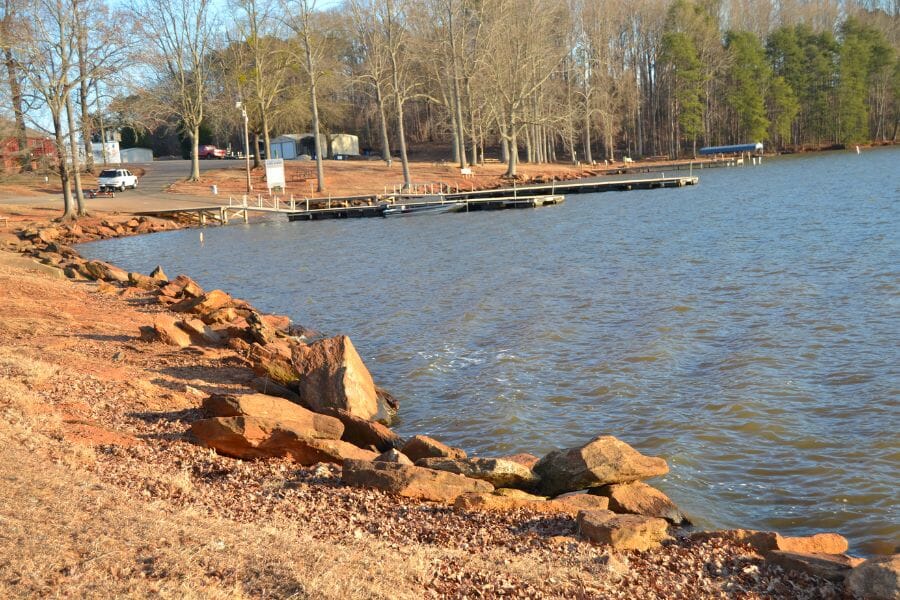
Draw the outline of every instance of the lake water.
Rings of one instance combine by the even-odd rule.
[[[222,288],[266,311],[288,314],[300,323],[327,333],[348,333],[377,380],[402,401],[397,430],[402,434],[427,433],[481,456],[524,451],[540,455],[553,448],[577,445],[599,434],[611,434],[669,461],[671,473],[655,482],[704,526],[771,528],[790,534],[834,529],[848,536],[857,552],[891,552],[900,542],[900,148],[767,159],[763,166],[699,171],[701,185],[679,189],[569,196],[563,205],[541,209],[399,218],[290,223],[281,221],[207,229],[203,246],[197,231],[188,230],[88,244],[81,252],[147,273],[159,262],[169,274],[188,273],[207,289]]]

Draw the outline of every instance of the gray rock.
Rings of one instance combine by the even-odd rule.
[[[531,469],[518,463],[502,459],[492,458],[454,458],[434,457],[421,459],[415,462],[419,466],[455,473],[469,477],[486,481],[496,487],[507,488],[532,489],[539,480]]]

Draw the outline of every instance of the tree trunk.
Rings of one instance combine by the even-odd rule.
[[[108,159],[106,143],[106,135],[104,122],[100,102],[99,92],[97,88],[97,84],[95,82],[95,88],[97,111],[99,128],[100,132],[101,148],[102,161],[104,166],[108,164]]]
[[[65,107],[67,115],[69,134],[69,144],[71,155],[71,162],[74,179],[77,216],[86,216],[87,214],[81,182],[80,163],[78,152],[78,146],[75,135],[76,131],[75,125],[74,112],[70,93],[67,93],[65,99]]]
[[[265,153],[267,158],[272,158],[271,149],[268,116],[267,112],[263,109],[261,111],[262,115],[262,119],[263,137]]]
[[[474,164],[478,163],[478,149],[479,145],[477,135],[475,111],[473,105],[470,81],[467,76],[465,83],[467,102],[467,109],[469,114],[471,141],[471,148],[470,163]],[[482,148],[483,153],[483,144],[481,144]]]
[[[398,93],[395,93],[395,101],[397,106],[398,132],[402,167],[404,183],[404,188],[408,190],[411,185],[411,177],[409,167],[405,137],[403,106],[403,102]]]
[[[454,117],[453,121],[456,128],[455,135],[457,140],[459,156],[457,161],[462,169],[467,167],[467,161],[465,143],[465,134],[462,109],[462,105],[460,96],[458,79],[454,71],[453,89]]]
[[[322,148],[319,130],[319,122],[317,101],[316,85],[314,81],[311,85],[311,99],[312,121],[316,165],[317,183],[317,187],[316,191],[321,193],[325,191],[325,185],[323,163]],[[309,53],[307,56],[308,64],[312,63]]]
[[[253,148],[247,148],[248,154],[252,154],[253,160],[253,169],[259,168],[262,164],[260,158],[259,148],[260,142],[260,136],[259,132],[254,130],[253,135]]]
[[[508,153],[507,170],[504,177],[515,178],[517,175],[518,151],[516,126],[515,125],[514,118],[511,114],[509,118],[509,123],[507,131],[508,135],[508,143],[509,149]]]
[[[83,30],[78,33],[79,58],[78,56],[80,81],[79,94],[82,142],[85,150],[85,168],[86,172],[94,173],[94,164],[92,146],[92,131],[88,106],[88,88],[89,84],[87,77],[85,59],[86,50],[84,49]]]
[[[374,86],[376,94],[376,103],[378,111],[380,130],[382,158],[386,162],[390,160],[390,148],[387,123],[384,106],[384,101],[382,95],[380,83],[376,83]]]
[[[31,155],[28,144],[27,132],[22,105],[23,101],[21,86],[18,76],[17,63],[10,48],[4,48],[4,60],[6,65],[8,82],[14,115],[15,128],[21,167],[24,172],[32,170]]]
[[[452,161],[459,164],[462,169],[465,165],[465,158],[460,158],[464,151],[461,153],[459,132],[456,119],[455,111],[451,111],[450,115],[451,119],[452,152]]]
[[[199,141],[200,129],[199,124],[193,126],[189,134],[191,141],[191,173],[189,181],[200,181],[199,158]]]
[[[63,194],[64,210],[61,220],[66,221],[75,220],[77,215],[72,197],[69,180],[68,163],[62,130],[60,112],[60,107],[51,108],[54,131],[58,166],[61,185]]]
[[[591,132],[590,111],[586,105],[583,118],[583,151],[584,159],[587,164],[591,164],[593,162],[591,145]]]

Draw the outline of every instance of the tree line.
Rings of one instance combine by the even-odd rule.
[[[385,160],[398,155],[406,184],[410,183],[409,145],[438,144],[449,146],[447,158],[464,167],[494,156],[507,164],[507,175],[515,178],[519,162],[618,160],[623,156],[693,157],[700,146],[762,141],[777,149],[896,140],[900,123],[900,1],[834,0],[348,0],[321,10],[313,0],[229,0],[224,5],[206,0],[138,0],[126,7],[103,0],[2,0],[0,44],[6,69],[5,107],[23,136],[25,120],[48,114],[57,150],[64,190],[74,178],[73,211],[81,210],[77,140],[86,147],[87,168],[92,168],[88,142],[106,127],[124,128],[141,135],[154,131],[178,131],[191,148],[193,178],[198,178],[197,148],[203,137],[240,145],[244,118],[234,104],[240,100],[256,147],[269,156],[274,134],[307,131],[314,133],[319,190],[325,190],[322,159],[329,154],[329,132],[351,132]]]

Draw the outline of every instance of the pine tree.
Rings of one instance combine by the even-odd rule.
[[[726,89],[726,101],[735,114],[737,124],[735,141],[748,142],[756,142],[766,139],[769,125],[769,121],[766,115],[765,98],[766,89],[771,78],[771,70],[765,59],[765,53],[760,41],[753,33],[743,31],[726,34],[726,44],[731,60],[731,64],[727,74]]]

